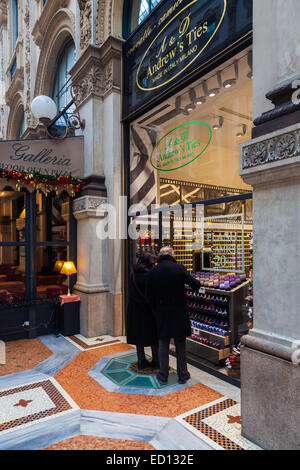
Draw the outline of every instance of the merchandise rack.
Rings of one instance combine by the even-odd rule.
[[[228,322],[228,334],[224,336],[209,331],[203,330],[200,328],[192,327],[192,333],[197,337],[213,342],[218,343],[222,349],[218,349],[208,344],[204,344],[196,340],[191,337],[187,339],[187,352],[191,354],[205,359],[217,365],[224,362],[230,352],[230,348],[239,342],[239,326],[243,324],[243,307],[248,291],[249,279],[242,284],[229,291],[219,289],[207,288],[202,288],[198,297],[191,296],[190,301],[199,304],[199,317],[203,315],[207,317],[222,319]],[[204,304],[209,305],[215,304],[222,305],[227,309],[227,314],[222,316],[208,311],[201,310],[200,305]],[[212,301],[211,299],[204,299],[204,295],[216,296],[220,298],[227,298],[226,304],[221,302]],[[188,308],[189,313],[195,314],[192,308]],[[192,290],[186,286],[186,292]],[[203,323],[203,319],[198,321]]]

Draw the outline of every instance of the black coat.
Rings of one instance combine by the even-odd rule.
[[[146,300],[146,285],[148,274],[146,270],[143,269],[131,275],[129,286],[129,298],[127,312],[127,343],[130,344],[145,346],[150,346],[158,343],[155,318],[149,304]]]
[[[193,288],[199,290],[200,286],[200,282],[192,277],[186,270],[184,266],[177,263],[175,259],[168,255],[159,257],[158,265],[149,272],[147,288],[147,297],[151,305],[156,318],[158,338],[163,340],[172,338],[182,340],[191,335],[190,321],[188,315],[185,294],[185,283]]]

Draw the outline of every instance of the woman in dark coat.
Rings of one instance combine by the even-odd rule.
[[[158,343],[155,319],[145,296],[148,273],[154,265],[155,259],[152,255],[147,253],[141,255],[137,263],[134,267],[133,273],[130,279],[129,292],[129,299],[127,313],[127,343],[136,345],[138,360],[138,369],[141,370],[148,367],[155,369],[159,368],[158,353]],[[151,346],[152,350],[152,362],[150,363],[147,361],[144,350],[145,346]]]

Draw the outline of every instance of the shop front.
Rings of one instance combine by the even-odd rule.
[[[251,186],[245,184],[239,175],[239,144],[251,138],[252,118],[252,1],[199,0],[195,1],[162,1],[142,24],[131,33],[124,47],[124,112],[126,183],[129,197],[130,237],[126,247],[128,275],[139,254],[146,251],[156,254],[162,246],[172,245],[177,262],[184,264],[187,270],[201,281],[202,290],[199,294],[187,290],[186,294],[193,335],[187,341],[189,360],[193,363],[218,373],[239,374],[239,346],[241,336],[247,333],[252,324],[251,294],[252,284],[252,201]],[[129,17],[132,26],[135,12],[131,11]]]
[[[82,152],[83,138],[71,138],[59,143],[48,140],[5,141],[1,142],[0,173],[0,329],[1,339],[6,341],[27,337],[34,337],[55,331],[55,316],[59,296],[67,293],[67,276],[61,273],[64,261],[72,261],[76,266],[76,223],[72,211],[73,196],[80,189],[81,181],[78,177],[82,175]],[[71,283],[75,283],[75,276],[72,276]]]

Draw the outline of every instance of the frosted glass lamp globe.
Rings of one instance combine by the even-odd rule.
[[[40,120],[47,120],[51,121],[56,116],[57,112],[57,107],[55,103],[50,97],[44,95],[40,95],[36,97],[32,100],[31,106],[31,110],[34,117]]]

